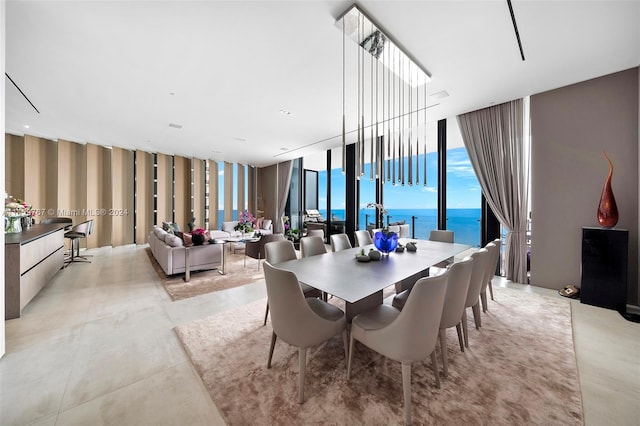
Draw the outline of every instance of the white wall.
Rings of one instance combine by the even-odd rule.
[[[615,228],[629,229],[629,301],[636,304],[638,296],[638,238],[639,178],[638,174],[639,68],[628,70],[535,95],[531,99],[532,163],[532,238],[531,283],[538,286],[558,289],[568,284],[580,285],[582,226],[598,226],[596,214],[603,186],[609,167],[600,152],[604,149],[614,164],[612,186],[619,212],[619,221]]]
[[[0,358],[5,352],[5,291],[4,272],[0,278],[2,284],[0,287]],[[0,68],[4,76],[5,70],[5,15],[6,5],[5,0],[0,0]],[[5,84],[0,84],[0,135],[4,135],[5,131]],[[2,170],[2,179],[0,179],[0,194],[4,194],[5,189],[4,174],[5,155],[4,142],[4,137],[2,138],[3,144],[2,149],[0,149],[0,163]],[[0,243],[0,263],[2,271],[4,271],[4,233],[3,231]]]

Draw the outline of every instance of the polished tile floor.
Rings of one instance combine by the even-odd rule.
[[[177,302],[171,302],[149,262],[143,245],[89,250],[94,256],[91,264],[74,264],[60,272],[24,310],[21,318],[6,322],[6,353],[0,361],[0,425],[215,425],[224,423],[173,331],[175,326],[266,297],[264,283],[256,283]],[[572,302],[575,344],[587,425],[640,425],[640,325],[625,321],[615,312]],[[510,283],[496,277],[493,284],[555,296],[553,291]]]

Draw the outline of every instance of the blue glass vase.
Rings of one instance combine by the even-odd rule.
[[[378,231],[374,236],[374,245],[378,250],[384,254],[387,254],[395,250],[398,244],[398,237],[395,232],[383,231]]]

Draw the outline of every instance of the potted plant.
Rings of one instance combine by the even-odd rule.
[[[242,232],[243,236],[245,234],[252,233],[254,229],[255,218],[248,210],[244,210],[240,215],[238,224],[234,228],[234,230]]]
[[[300,229],[293,229],[291,226],[290,220],[288,216],[284,216],[283,218],[284,234],[285,238],[286,238],[293,242],[295,247],[298,248],[299,244],[300,234]]]

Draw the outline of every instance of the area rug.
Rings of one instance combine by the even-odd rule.
[[[267,424],[274,425],[306,424],[341,425],[359,424],[390,425],[403,423],[403,401],[400,363],[386,359],[360,344],[356,345],[351,381],[346,381],[346,366],[341,339],[337,337],[308,352],[304,405],[297,404],[298,358],[296,349],[278,340],[271,370],[266,367],[272,329],[270,323],[263,327],[265,300],[177,327],[176,332],[215,403],[229,425]],[[527,424],[550,425],[583,425],[582,404],[572,337],[570,306],[568,302],[511,289],[495,288],[495,301],[490,301],[489,312],[482,315],[482,329],[470,328],[470,347],[464,353],[460,352],[454,328],[448,331],[449,377],[442,381],[442,389],[436,389],[430,360],[413,364],[412,373],[413,424],[518,425]],[[473,316],[469,308],[469,321],[473,326]],[[437,354],[439,362],[442,356],[438,347]]]
[[[226,275],[221,275],[217,270],[197,271],[191,272],[189,282],[184,282],[184,273],[167,276],[153,256],[149,248],[146,250],[152,264],[163,284],[164,288],[173,301],[180,300],[230,288],[236,287],[261,280],[265,280],[262,265],[258,270],[258,260],[248,257],[244,266],[244,253],[226,253]]]

